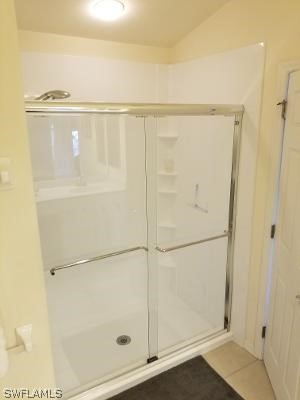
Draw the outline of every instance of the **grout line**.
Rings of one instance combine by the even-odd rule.
[[[223,378],[226,379],[245,369],[252,365],[258,361],[261,361],[258,359],[256,359],[252,361],[240,368],[228,375]]]
[[[227,379],[231,377],[240,371],[254,364],[254,363],[262,361],[258,359],[250,363],[246,366],[242,368],[241,368],[234,373],[225,378],[223,378],[242,398],[244,394],[240,386],[230,382],[229,383]],[[270,399],[276,400],[276,395],[275,397],[274,389],[271,382],[269,377],[267,371],[265,371],[267,376],[267,381],[268,381],[266,385],[264,383],[263,386],[268,390],[270,390],[271,394],[271,396],[269,400],[272,400]]]

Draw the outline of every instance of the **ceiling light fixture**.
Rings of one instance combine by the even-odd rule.
[[[124,5],[121,1],[117,0],[97,0],[91,4],[91,11],[92,15],[104,21],[113,21],[121,17],[125,10],[125,6]]]

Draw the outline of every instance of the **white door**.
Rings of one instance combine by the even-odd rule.
[[[271,309],[265,349],[265,363],[278,400],[300,400],[300,70],[291,74],[288,95],[288,106],[285,133],[282,173],[280,188],[280,200],[277,231],[276,236],[275,257],[271,298]]]

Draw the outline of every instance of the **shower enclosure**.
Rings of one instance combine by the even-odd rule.
[[[229,329],[230,321],[235,213],[240,135],[243,107],[238,105],[181,105],[74,103],[37,101],[26,103],[33,174],[47,293],[53,353],[57,384],[68,396],[78,393],[147,364],[202,340],[209,340]]]

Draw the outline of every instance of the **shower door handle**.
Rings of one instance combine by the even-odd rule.
[[[56,271],[74,267],[79,266],[84,264],[109,258],[124,254],[141,250],[148,251],[148,248],[144,246],[137,246],[139,247],[135,247],[122,250],[104,254],[94,257],[86,259],[77,260],[77,261],[71,263],[58,266],[50,269],[50,273],[51,275],[55,275]]]
[[[195,245],[207,242],[212,241],[229,236],[229,232],[227,231],[223,233],[223,234],[207,238],[203,239],[197,241],[189,242],[182,244],[166,248],[163,248],[158,246],[157,245],[156,250],[160,252],[165,253],[179,249]]]

